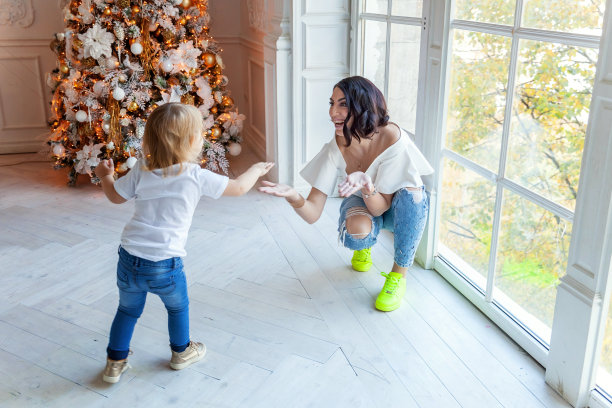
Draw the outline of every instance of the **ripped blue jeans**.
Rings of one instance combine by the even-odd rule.
[[[394,262],[401,267],[407,267],[412,265],[418,245],[423,233],[429,210],[429,197],[423,185],[420,190],[411,190],[404,188],[397,191],[393,197],[391,207],[380,216],[373,217],[367,213],[367,208],[362,197],[353,195],[344,199],[340,208],[339,226],[338,230],[340,239],[344,246],[353,250],[359,250],[372,247],[377,241],[377,237],[381,229],[386,229],[394,233]],[[372,228],[369,234],[364,237],[353,236],[346,231],[346,216],[365,214],[372,218]]]

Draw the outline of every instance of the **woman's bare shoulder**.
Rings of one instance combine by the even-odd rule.
[[[398,125],[394,123],[390,122],[386,126],[379,128],[380,143],[383,150],[389,147],[398,141],[401,137],[401,131]]]

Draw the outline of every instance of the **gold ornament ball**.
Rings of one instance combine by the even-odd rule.
[[[202,55],[202,59],[205,65],[209,68],[215,66],[216,62],[216,58],[215,54],[207,52]]]
[[[190,1],[192,0],[183,0],[183,2],[181,4],[182,7],[186,9],[190,7],[191,7],[192,2]]]
[[[210,108],[210,112],[213,114],[217,114],[218,110],[216,106],[214,106]]]
[[[67,74],[70,70],[68,66],[64,64],[63,63],[60,67],[60,71],[65,74]]]
[[[222,99],[222,105],[227,108],[228,108],[234,105],[234,102],[232,98],[228,96],[223,96]]]
[[[190,94],[184,94],[181,98],[181,103],[190,105],[194,105],[195,103],[194,96]]]
[[[138,105],[135,101],[133,101],[129,103],[127,109],[129,110],[127,111],[133,112],[137,110],[138,110],[139,106]]]
[[[179,22],[181,25],[185,25],[187,22],[188,21],[184,18],[181,18],[179,21]]]
[[[222,133],[221,129],[217,126],[213,126],[211,129],[211,138],[214,142],[215,141],[221,137]]]
[[[164,39],[164,41],[168,42],[172,42],[174,39],[174,34],[169,30],[167,29],[163,31],[162,35]]]
[[[133,14],[136,14],[140,12],[140,7],[137,5],[133,5],[135,6],[132,6],[131,10]]]
[[[120,8],[122,9],[130,7],[131,3],[130,0],[116,0],[116,5]]]
[[[104,14],[104,15],[108,16],[111,15],[111,11],[110,7],[106,7],[103,12]]]

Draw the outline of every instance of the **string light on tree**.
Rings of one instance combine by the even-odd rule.
[[[228,79],[221,73],[224,67],[220,54],[221,50],[209,34],[210,22],[207,0],[69,0],[63,10],[66,26],[64,31],[55,35],[50,47],[57,54],[57,68],[47,76],[47,84],[53,89],[52,108],[54,115],[50,122],[51,134],[48,141],[50,155],[57,168],[69,168],[69,184],[74,185],[79,174],[88,174],[97,183],[93,170],[101,159],[113,158],[119,171],[127,171],[142,154],[141,143],[147,117],[159,104],[178,102],[195,105],[201,113],[207,136],[204,145],[203,163],[210,169],[227,173],[228,165],[225,154],[240,154],[241,131],[244,117],[234,110],[234,101],[226,90]]]

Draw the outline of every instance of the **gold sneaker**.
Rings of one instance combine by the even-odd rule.
[[[172,351],[172,357],[170,363],[170,367],[175,370],[179,370],[185,368],[194,363],[202,359],[206,352],[206,346],[202,343],[190,341],[190,342],[186,349],[182,352],[178,352]]]
[[[103,375],[103,381],[110,383],[117,383],[121,377],[122,373],[131,368],[126,359],[122,360],[113,360],[107,359],[107,363]]]

